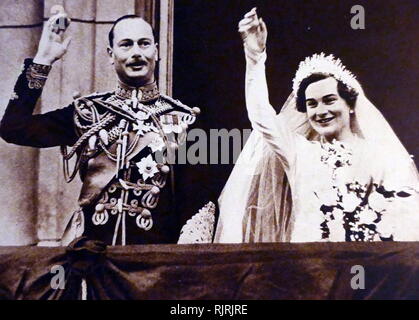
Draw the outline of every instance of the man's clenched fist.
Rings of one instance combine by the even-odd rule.
[[[64,39],[64,34],[70,23],[69,17],[64,13],[60,13],[50,17],[43,29],[41,37],[39,44],[37,53],[33,61],[36,63],[46,65],[50,65],[54,62],[62,57],[66,52],[72,38],[70,37]]]

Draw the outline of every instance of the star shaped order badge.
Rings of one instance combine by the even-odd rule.
[[[138,119],[136,123],[133,123],[133,131],[137,131],[137,135],[143,136],[146,133],[151,131],[158,132],[158,130],[150,123],[146,123],[143,121],[139,120]]]
[[[143,135],[144,133],[143,131],[144,123],[143,121],[137,120],[137,122],[135,123],[133,123],[133,131],[137,131],[137,135]]]
[[[153,159],[151,155],[146,156],[148,157],[141,158],[143,159],[135,164],[138,168],[139,173],[142,175],[144,180],[151,178],[157,173],[159,172],[158,167],[157,169],[157,164]]]
[[[160,136],[159,136],[152,140],[152,141],[148,146],[150,147],[153,153],[157,151],[163,151],[163,150],[165,147],[166,146],[163,140]]]

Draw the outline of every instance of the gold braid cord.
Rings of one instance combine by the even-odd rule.
[[[76,163],[71,173],[69,169],[69,161],[80,149],[84,147],[86,143],[91,137],[110,125],[115,122],[116,116],[112,114],[108,113],[104,115],[101,120],[100,117],[94,105],[90,105],[92,117],[87,117],[83,112],[78,105],[78,99],[74,103],[76,111],[74,115],[74,121],[76,126],[79,131],[87,131],[83,133],[68,153],[66,146],[61,146],[61,153],[63,157],[63,168],[65,180],[68,182],[72,181],[77,173],[80,165],[81,151],[77,156]],[[90,125],[82,125],[79,118],[89,121],[93,121],[93,115],[98,121]]]
[[[115,121],[116,117],[115,115],[108,114],[106,117],[99,122],[94,124],[89,130],[82,135],[76,143],[71,149],[69,153],[65,156],[65,159],[68,160],[72,158],[76,152],[91,136],[96,134],[102,129],[113,123]]]

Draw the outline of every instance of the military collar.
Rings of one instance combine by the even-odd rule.
[[[139,102],[144,103],[142,102],[147,102],[158,99],[160,95],[156,82],[140,87],[132,87],[125,84],[118,80],[118,84],[114,94],[123,99],[132,99],[134,95],[137,98]]]

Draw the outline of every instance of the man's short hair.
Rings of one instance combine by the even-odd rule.
[[[143,18],[139,16],[134,14],[129,14],[131,15],[126,15],[122,16],[116,20],[115,21],[112,26],[108,34],[109,45],[112,49],[113,48],[114,32],[115,27],[120,21],[128,19],[141,19],[148,23],[148,22],[143,19]],[[152,30],[154,38],[155,38],[155,36],[153,28],[152,29]]]

